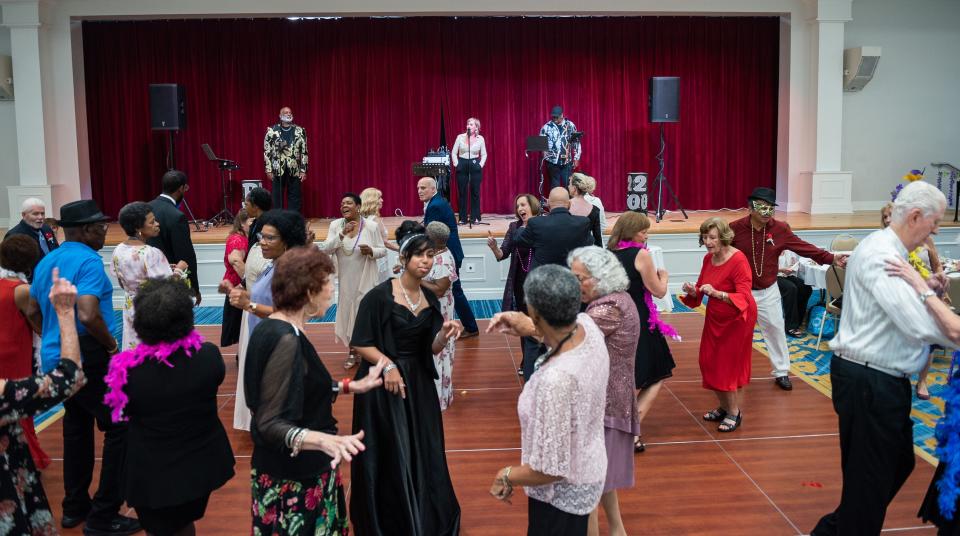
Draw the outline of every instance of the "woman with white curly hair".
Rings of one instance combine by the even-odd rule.
[[[639,313],[631,297],[627,292],[630,282],[625,270],[616,256],[610,251],[594,246],[576,248],[568,256],[568,265],[580,283],[581,301],[587,305],[586,314],[590,316],[603,334],[609,357],[609,372],[604,421],[605,448],[608,461],[604,486],[600,504],[604,508],[611,535],[626,535],[620,513],[617,489],[634,487],[634,460],[633,437],[640,434],[633,383],[636,351],[640,329]],[[588,535],[599,535],[598,513],[596,509],[590,515]]]

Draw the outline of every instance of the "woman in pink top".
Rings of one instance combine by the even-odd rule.
[[[541,338],[550,350],[536,360],[536,371],[525,385],[517,404],[521,430],[521,464],[504,468],[498,472],[490,491],[495,498],[506,501],[511,497],[514,485],[522,485],[528,497],[528,535],[587,535],[589,514],[598,506],[604,487],[607,465],[604,438],[604,416],[609,370],[609,359],[603,333],[587,314],[579,314],[581,291],[577,278],[568,269],[554,265],[546,265],[531,271],[524,284],[528,315],[518,312],[506,312],[495,315],[488,330]]]

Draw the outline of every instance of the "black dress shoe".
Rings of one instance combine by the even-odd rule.
[[[87,536],[116,536],[131,535],[141,531],[141,525],[137,519],[118,515],[105,525],[101,525],[88,522],[83,529],[83,534]]]
[[[62,527],[68,529],[73,528],[81,524],[86,520],[87,514],[80,515],[76,516],[72,516],[64,514],[62,517],[61,522]]]
[[[791,391],[793,388],[792,384],[788,376],[781,376],[775,378],[775,382],[777,386],[786,391]]]

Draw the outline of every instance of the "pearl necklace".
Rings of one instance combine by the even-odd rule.
[[[406,289],[403,287],[402,282],[398,281],[398,285],[411,311],[415,313],[417,309],[421,306],[422,302],[423,295],[422,290],[420,290],[416,304],[414,304],[407,293]]]
[[[764,260],[765,260],[765,245],[766,241],[764,240],[762,244],[761,257],[759,264],[759,271],[757,268],[758,264],[755,255],[755,248],[754,227],[751,222],[749,224],[751,232],[751,253],[754,264],[754,272],[758,278],[762,277]],[[766,226],[764,224],[764,232]]]

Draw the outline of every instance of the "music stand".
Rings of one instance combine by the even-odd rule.
[[[208,159],[217,165],[221,183],[221,189],[223,193],[223,209],[208,221],[214,225],[220,224],[227,225],[232,225],[235,215],[229,210],[229,199],[230,195],[229,190],[232,185],[232,171],[239,169],[239,165],[234,161],[217,157],[209,145],[205,143],[200,146]]]
[[[541,157],[538,164],[535,168],[531,164],[530,177],[530,184],[536,184],[536,188],[543,207],[547,207],[546,200],[542,192],[543,179],[543,162],[545,159],[545,155],[548,149],[548,141],[546,136],[540,135],[535,135],[526,137],[526,145],[525,154],[529,159],[529,153],[541,153]],[[539,171],[539,183],[537,180],[537,175]]]
[[[656,219],[656,224],[661,221],[667,211],[663,206],[663,189],[665,185],[677,207],[681,212],[685,219],[689,219],[686,212],[673,189],[665,176],[665,162],[666,144],[664,136],[664,123],[659,121],[660,149],[656,156],[659,166],[658,174],[655,179],[659,186],[658,189]]]

